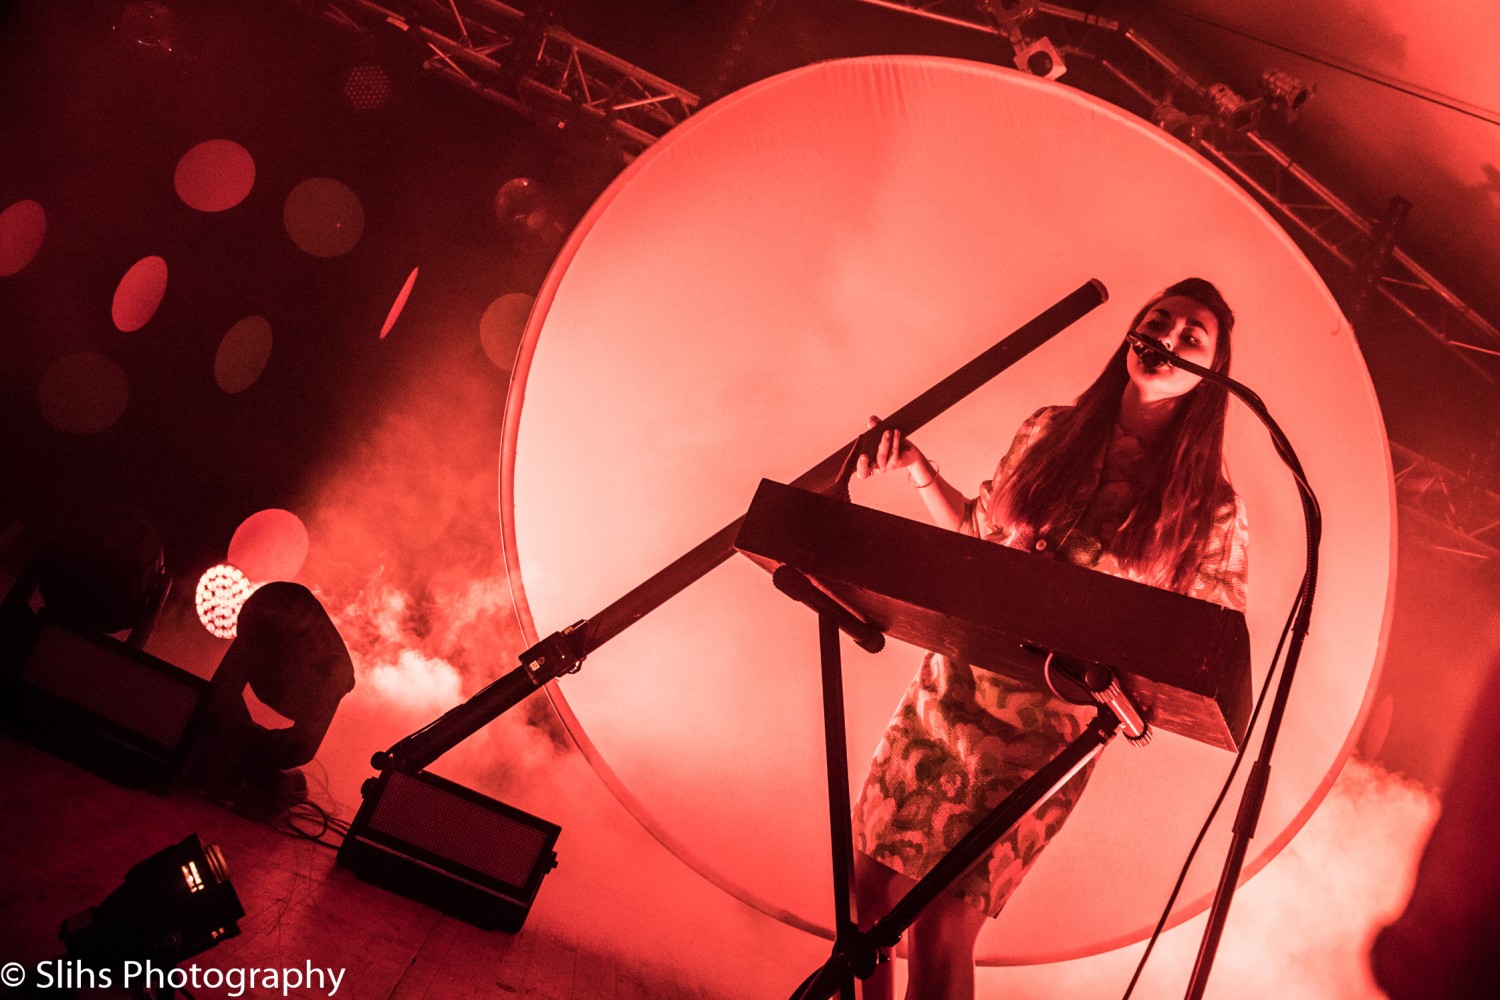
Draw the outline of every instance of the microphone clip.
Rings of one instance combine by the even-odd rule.
[[[1175,355],[1158,340],[1148,335],[1132,331],[1126,335],[1129,343],[1143,366],[1153,370],[1164,365],[1173,366]]]

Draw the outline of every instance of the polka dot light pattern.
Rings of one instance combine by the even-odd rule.
[[[165,293],[168,277],[168,269],[165,260],[158,256],[148,256],[136,262],[125,274],[117,287],[112,305],[112,320],[120,332],[133,332],[145,326],[155,314]]]
[[[256,583],[292,580],[299,571],[308,553],[309,539],[305,525],[297,515],[285,509],[269,508],[257,512],[245,519],[235,531],[228,548],[228,559]]]
[[[272,349],[272,330],[268,320],[259,316],[251,316],[238,321],[222,338],[216,353],[214,367],[215,380],[221,390],[229,394],[239,393],[253,385],[265,369]]]
[[[534,300],[533,296],[519,292],[511,292],[496,298],[486,309],[480,320],[480,337],[485,354],[496,368],[509,372],[514,362]]]
[[[43,374],[37,390],[39,406],[44,416],[54,427],[69,434],[84,435],[97,433],[112,427],[124,413],[129,397],[129,384],[124,370],[107,356],[94,352],[77,352],[65,356],[52,363]]]
[[[0,213],[0,276],[10,276],[18,273],[30,264],[42,245],[46,228],[46,215],[41,205],[37,201],[25,200],[14,203]]]
[[[384,339],[394,326],[409,299],[417,278],[419,269],[414,267],[407,278],[402,288],[398,294],[380,330],[380,338]]]
[[[216,139],[199,143],[186,152],[175,167],[174,185],[179,197],[190,207],[203,212],[220,212],[236,206],[247,197],[253,186],[256,172],[253,158],[243,146],[230,140]]]
[[[283,219],[286,230],[293,241],[302,251],[314,256],[328,258],[338,257],[352,250],[362,236],[364,224],[363,208],[357,195],[346,185],[331,178],[311,178],[298,184],[287,197],[284,207]]]

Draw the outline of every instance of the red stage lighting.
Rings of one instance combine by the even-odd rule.
[[[243,572],[230,564],[218,564],[205,571],[198,583],[195,596],[195,605],[199,620],[210,633],[219,638],[235,639],[240,610],[255,588]]]

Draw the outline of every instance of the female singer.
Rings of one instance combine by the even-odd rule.
[[[1101,373],[1072,406],[1043,408],[1024,423],[991,478],[971,501],[943,479],[915,444],[890,430],[883,435],[873,462],[860,458],[858,477],[904,468],[937,525],[1241,610],[1245,605],[1246,525],[1243,507],[1223,473],[1222,450],[1227,393],[1174,366],[1148,363],[1123,340]],[[1005,796],[1082,732],[1094,712],[1003,677],[929,652],[880,742],[854,812],[857,906],[862,927],[872,924]],[[996,916],[1077,801],[1092,768],[1085,768],[1003,837],[993,849],[922,913],[907,933],[908,1000],[970,1000],[974,995],[974,946],[985,918]],[[1190,277],[1157,294],[1136,317],[1130,329],[1148,334],[1185,359],[1224,373],[1230,365],[1233,314],[1218,290],[1207,280]],[[866,1000],[888,1000],[894,995],[890,963],[882,963],[863,987]]]

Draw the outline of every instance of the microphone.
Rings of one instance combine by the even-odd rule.
[[[1154,370],[1165,365],[1172,365],[1174,355],[1158,340],[1148,335],[1133,331],[1126,334],[1131,347],[1144,367]]]

